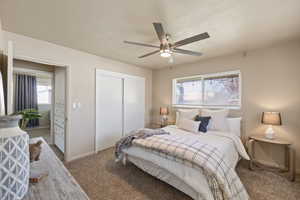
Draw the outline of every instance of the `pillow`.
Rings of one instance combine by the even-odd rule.
[[[201,121],[195,121],[190,119],[180,118],[178,121],[178,125],[177,125],[179,129],[183,129],[184,130],[195,133],[198,133],[200,122]]]
[[[208,126],[208,130],[224,131],[228,131],[228,124],[226,119],[229,111],[226,109],[219,110],[215,110],[203,109],[201,113],[201,116],[210,116],[211,118],[211,119]]]
[[[210,116],[208,117],[202,117],[198,115],[195,117],[195,121],[200,121],[200,123],[198,131],[206,133],[207,131],[207,127],[211,118]]]
[[[238,136],[239,138],[241,135],[241,119],[242,121],[241,117],[236,117],[238,118],[227,118],[227,121],[229,132],[234,134]]]
[[[176,113],[176,123],[174,124],[178,125],[179,119],[180,118],[188,119],[193,120],[194,120],[195,116],[197,116],[199,114],[199,110],[197,109],[178,109]]]

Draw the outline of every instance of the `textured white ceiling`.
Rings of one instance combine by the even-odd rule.
[[[185,55],[175,55],[175,65],[192,62],[202,59],[218,56],[265,46],[277,42],[300,37],[300,0],[294,0],[163,0],[35,0],[0,0],[0,16],[5,30],[80,50],[101,56],[144,67],[155,68],[161,68],[170,65],[167,60],[158,55],[154,55],[143,59],[136,58],[153,50],[152,48],[138,47],[124,44],[122,40],[128,40],[152,44],[159,44],[151,22],[162,22],[166,31],[171,34],[174,41],[180,40],[204,32],[208,32],[211,38],[188,45],[181,48],[202,52],[204,56],[196,57]]]

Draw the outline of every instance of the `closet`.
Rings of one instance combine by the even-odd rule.
[[[136,129],[144,127],[145,107],[145,79],[141,77],[101,70],[96,70],[96,151],[102,150],[111,147],[123,136]]]

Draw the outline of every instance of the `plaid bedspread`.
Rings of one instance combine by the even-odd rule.
[[[138,129],[131,132],[127,135],[123,137],[116,143],[115,148],[115,154],[116,160],[117,162],[121,160],[123,157],[123,149],[128,148],[132,145],[132,141],[135,139],[143,139],[156,135],[170,134],[169,133],[162,129],[152,129],[144,128],[142,129]]]
[[[215,200],[245,200],[249,199],[248,194],[235,171],[235,169],[227,164],[216,147],[215,147],[204,142],[206,141],[197,140],[187,137],[175,135],[162,135],[158,136],[154,136],[144,139],[139,139],[133,140],[133,145],[138,146],[164,157],[184,164],[200,170],[206,177],[211,191]]]

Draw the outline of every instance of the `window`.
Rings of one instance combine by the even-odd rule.
[[[241,101],[241,82],[240,71],[234,71],[230,72],[227,72],[215,74],[209,74],[183,78],[173,79],[173,105],[178,106],[186,106],[195,107],[199,106],[216,107],[240,107]]]
[[[176,84],[176,104],[182,104],[193,105],[197,105],[202,104],[203,100],[202,91],[202,80],[196,80],[198,79],[194,80],[186,80],[178,81]]]
[[[51,94],[52,90],[51,83],[51,79],[42,79],[38,78],[37,81],[37,90],[38,104],[51,104]]]

